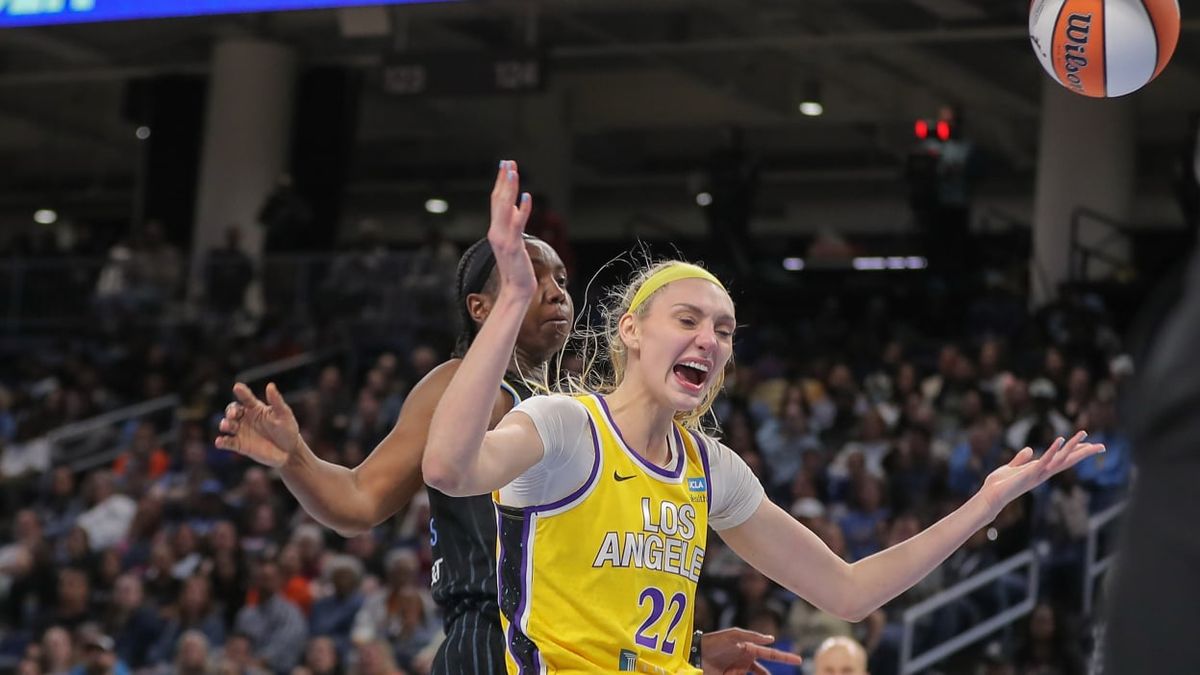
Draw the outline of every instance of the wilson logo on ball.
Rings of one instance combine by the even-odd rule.
[[[1079,72],[1088,66],[1088,60],[1086,55],[1092,15],[1078,15],[1074,14],[1068,17],[1064,50],[1062,55],[1065,78],[1071,88],[1080,93],[1084,93],[1083,78]]]
[[[1180,17],[1178,0],[1034,0],[1030,7],[1029,30],[1032,47],[1043,67],[1056,81],[1074,92],[1091,97],[1118,97],[1137,90],[1157,77],[1173,55],[1179,37]]]

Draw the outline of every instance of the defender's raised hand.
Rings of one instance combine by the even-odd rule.
[[[232,390],[237,400],[226,406],[224,418],[219,423],[220,436],[214,441],[217,447],[239,453],[267,466],[276,468],[284,465],[301,441],[298,424],[292,410],[285,401],[274,383],[268,384],[266,390],[267,403],[258,399],[246,384],[237,383]]]
[[[517,162],[505,159],[500,164],[494,188],[491,194],[491,219],[487,236],[496,260],[496,268],[501,280],[501,290],[531,296],[536,288],[537,283],[524,241],[524,229],[532,208],[532,199],[529,193],[519,193],[519,176]]]

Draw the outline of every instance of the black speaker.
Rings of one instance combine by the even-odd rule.
[[[362,73],[356,69],[340,67],[315,67],[302,72],[297,87],[295,114],[293,127],[291,173],[297,195],[306,202],[311,215],[308,224],[282,230],[269,227],[268,250],[328,251],[332,249],[337,237],[337,231],[354,143],[363,81]]]
[[[131,80],[126,86],[122,109],[122,117],[132,124],[150,128],[150,136],[144,142],[144,185],[142,210],[145,220],[157,220],[161,222],[168,237],[172,242],[185,247],[191,243],[207,87],[207,79],[200,76],[171,75]]]

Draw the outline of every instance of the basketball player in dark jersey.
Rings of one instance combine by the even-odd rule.
[[[423,484],[420,469],[431,415],[497,297],[499,281],[490,244],[483,238],[468,248],[459,261],[456,284],[458,306],[463,325],[453,358],[435,368],[410,391],[393,429],[358,467],[351,469],[319,460],[301,437],[294,414],[274,384],[268,384],[263,402],[243,383],[234,386],[236,401],[228,405],[215,445],[277,468],[286,486],[311,516],[345,537],[356,536],[385,521],[406,506]],[[443,611],[446,636],[431,670],[436,675],[492,674],[506,672],[497,593],[495,548],[497,538],[494,506],[489,495],[455,499],[430,488],[431,534],[434,556],[433,597]],[[574,317],[572,300],[566,291],[567,274],[559,255],[542,240],[526,236],[526,244],[539,285],[522,322],[509,372],[496,396],[491,415],[492,426],[531,393],[525,380],[538,381],[547,362],[565,345]],[[797,657],[766,647],[773,638],[739,628],[704,635],[702,655],[707,673],[767,673],[754,659],[796,662]],[[507,180],[509,170],[502,165],[493,194],[493,211],[504,202],[516,204],[516,187]]]

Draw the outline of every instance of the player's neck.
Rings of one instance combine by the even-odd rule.
[[[648,389],[627,378],[616,390],[605,399],[625,441],[648,461],[660,466],[666,466],[670,459],[669,442],[675,410],[664,407],[653,398]]]
[[[514,350],[513,357],[509,364],[507,372],[516,374],[528,381],[535,382],[542,382],[546,363],[526,355],[519,347]]]

